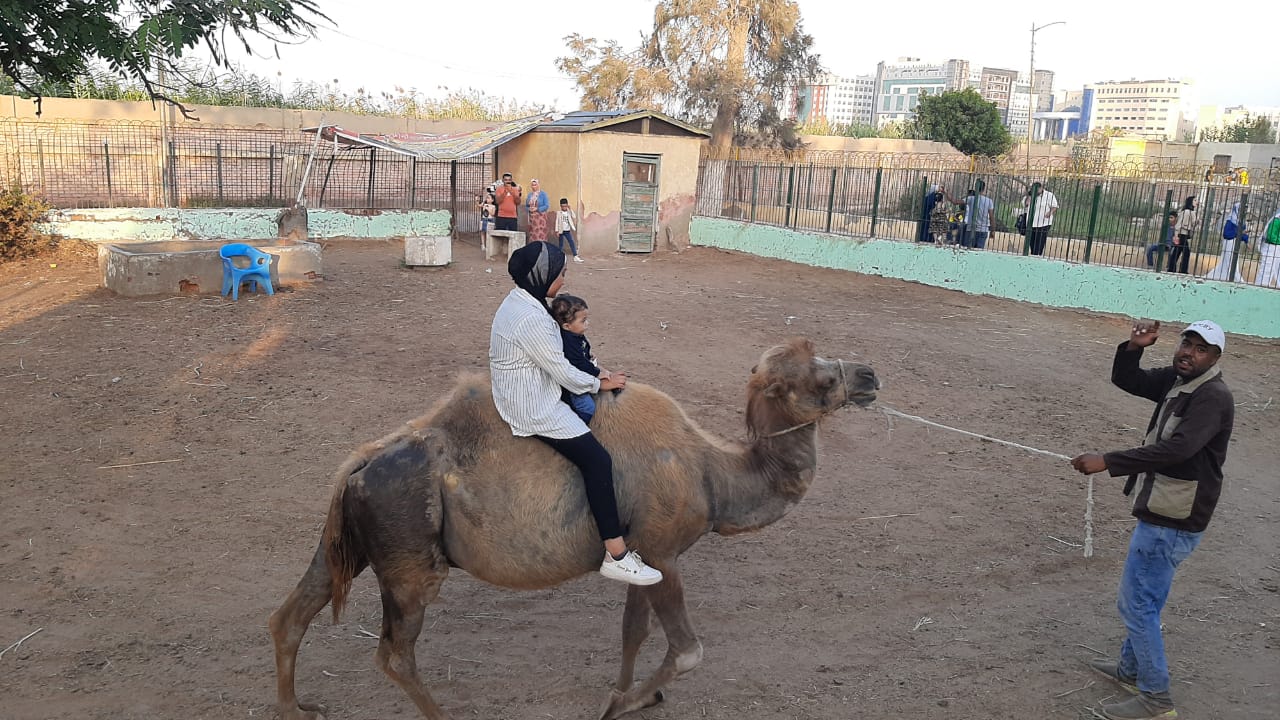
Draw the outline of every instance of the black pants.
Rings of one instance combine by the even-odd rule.
[[[495,229],[502,230],[517,231],[517,218],[497,217],[495,219]]]
[[[1168,259],[1167,272],[1177,272],[1183,274],[1187,274],[1189,270],[1189,237],[1178,236],[1178,244],[1173,245]]]
[[[1051,226],[1044,226],[1031,228],[1029,237],[1030,251],[1030,255],[1044,255],[1048,234]]]
[[[569,439],[556,439],[540,436],[536,437],[553,448],[578,467],[583,477],[588,502],[602,540],[623,536],[619,519],[612,477],[612,460],[607,450],[589,433]]]

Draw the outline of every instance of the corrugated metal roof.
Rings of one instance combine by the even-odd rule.
[[[577,111],[568,113],[556,120],[539,124],[533,131],[538,132],[587,132],[638,119],[650,118],[683,130],[693,135],[709,137],[710,133],[659,112],[644,110],[622,110],[618,111]]]

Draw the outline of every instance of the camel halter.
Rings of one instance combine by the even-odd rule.
[[[844,396],[842,403],[831,412],[838,410],[848,405],[850,401],[846,379],[843,360],[837,360],[841,383]],[[816,424],[820,417],[782,430],[766,434],[761,436],[762,440],[776,437]]]

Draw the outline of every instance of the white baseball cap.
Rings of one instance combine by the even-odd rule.
[[[1208,344],[1216,346],[1220,351],[1225,351],[1225,335],[1222,329],[1214,322],[1207,320],[1201,320],[1188,325],[1181,334],[1195,333],[1205,340]]]

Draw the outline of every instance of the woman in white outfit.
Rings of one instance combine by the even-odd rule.
[[[1234,279],[1235,282],[1245,282],[1238,265],[1235,269],[1234,278],[1231,277],[1231,269],[1237,243],[1248,243],[1247,236],[1239,231],[1240,225],[1239,213],[1240,202],[1236,200],[1224,221],[1224,230],[1220,256],[1216,266],[1209,272],[1205,274],[1202,278],[1227,281]],[[1231,228],[1230,233],[1225,230]],[[1232,235],[1229,239],[1226,234]]]

